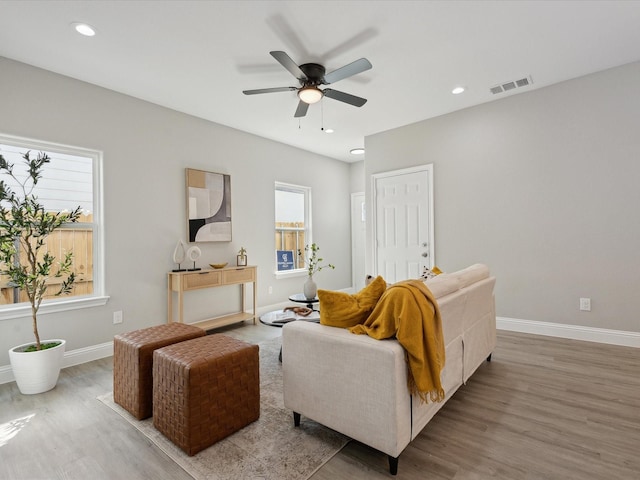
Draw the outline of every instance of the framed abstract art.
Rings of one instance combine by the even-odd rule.
[[[188,242],[228,242],[232,241],[231,206],[231,196],[230,175],[186,168],[186,177],[187,207],[188,229]]]

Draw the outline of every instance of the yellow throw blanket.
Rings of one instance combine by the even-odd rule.
[[[348,329],[355,334],[366,334],[378,340],[390,338],[394,336],[406,351],[409,365],[408,386],[411,393],[418,395],[423,402],[439,402],[444,400],[445,394],[441,384],[440,375],[445,363],[445,354],[440,313],[434,296],[421,280],[410,280],[394,284],[386,290],[365,322]]]

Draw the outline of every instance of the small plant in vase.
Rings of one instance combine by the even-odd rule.
[[[238,251],[237,258],[237,266],[247,266],[247,259],[246,250],[244,247],[240,247],[242,248]]]
[[[324,268],[328,268],[335,269],[335,266],[329,263],[323,264],[324,259],[319,256],[319,248],[315,242],[310,245],[306,245],[305,248],[304,259],[308,274],[308,278],[304,285],[303,292],[307,299],[314,299],[317,294],[317,286],[313,278],[314,274],[321,271]],[[302,252],[299,250],[297,255],[302,256]]]
[[[38,393],[54,387],[60,370],[59,364],[52,385],[50,380],[46,380],[43,387],[35,384],[34,373],[27,368],[15,364],[16,357],[30,356],[34,356],[44,350],[61,347],[62,353],[57,355],[62,359],[64,352],[64,340],[54,340],[41,342],[38,330],[37,313],[48,289],[50,278],[66,277],[60,284],[56,295],[70,293],[76,277],[72,271],[72,253],[68,252],[57,266],[55,257],[47,250],[46,240],[49,235],[66,223],[76,222],[81,214],[80,206],[71,212],[51,212],[46,210],[34,193],[34,189],[42,176],[42,169],[51,159],[46,153],[41,152],[34,158],[30,158],[30,151],[22,155],[27,168],[27,177],[22,181],[14,172],[14,165],[9,163],[0,154],[0,173],[9,177],[20,186],[21,191],[16,194],[4,180],[0,180],[0,273],[8,278],[9,286],[16,287],[26,294],[31,307],[32,325],[35,343],[15,347],[9,351],[12,367],[20,390],[24,393]],[[37,362],[39,367],[52,368],[50,359]],[[22,375],[26,375],[26,380],[20,380]]]

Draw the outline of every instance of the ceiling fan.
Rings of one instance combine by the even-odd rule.
[[[282,87],[248,90],[242,91],[246,95],[292,91],[296,91],[300,100],[297,108],[294,117],[304,117],[307,112],[309,105],[318,102],[324,96],[355,106],[360,107],[366,103],[366,99],[329,88],[319,89],[319,85],[328,85],[373,68],[371,64],[366,58],[362,58],[335,70],[327,74],[324,66],[316,63],[306,63],[298,66],[284,51],[271,51],[270,54],[299,81],[301,87]]]

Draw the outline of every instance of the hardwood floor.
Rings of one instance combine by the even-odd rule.
[[[397,479],[462,480],[502,479],[507,480],[586,480],[640,480],[640,349],[620,347],[500,331],[492,362],[483,364],[466,385],[462,387],[400,456]],[[186,473],[126,421],[95,399],[112,389],[112,358],[107,358],[63,370],[57,388],[44,394],[29,396],[21,395],[14,383],[0,385],[0,479],[191,479]],[[312,480],[364,480],[390,478],[386,456],[357,442],[352,442],[313,475]],[[219,330],[229,335],[254,343],[280,335],[281,329],[260,325],[240,325]]]

